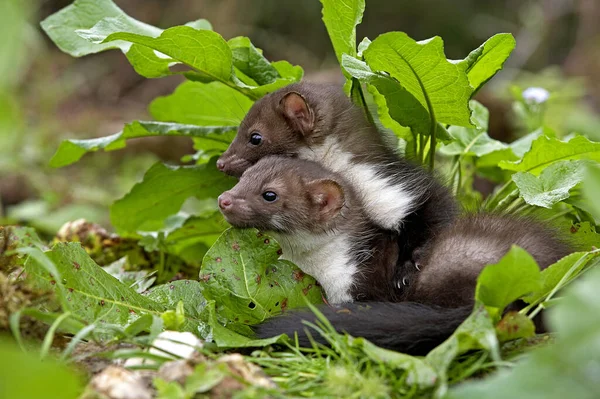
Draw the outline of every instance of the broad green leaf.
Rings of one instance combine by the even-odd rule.
[[[450,338],[430,352],[425,358],[426,363],[430,365],[437,373],[440,379],[437,396],[442,397],[447,388],[447,371],[452,362],[460,355],[466,352],[477,349],[483,349],[489,352],[494,359],[499,359],[499,348],[493,324],[488,313],[481,303],[476,303],[473,312],[457,329]]]
[[[76,369],[48,358],[41,360],[38,354],[23,351],[8,338],[0,338],[0,386],[0,397],[4,398],[51,399],[75,399],[80,397],[84,389],[84,379]]]
[[[391,78],[380,73],[373,72],[366,63],[348,55],[344,55],[342,61],[343,68],[353,77],[364,83],[369,84],[369,90],[373,95],[378,108],[378,112],[380,120],[385,127],[391,129],[395,132],[400,131],[395,124],[397,123],[403,126],[410,127],[415,131],[425,135],[430,135],[430,123],[429,114],[426,108],[410,93],[403,88],[398,82]],[[451,138],[445,129],[441,129],[438,124],[436,131],[436,136],[442,140],[450,140]]]
[[[560,161],[552,164],[543,170],[539,176],[534,175],[526,172],[520,172],[513,174],[512,179],[517,186],[525,202],[531,205],[550,208],[555,204],[569,197],[569,191],[583,180],[585,171],[585,163],[582,161]]]
[[[429,364],[419,357],[411,356],[401,353],[381,348],[360,337],[352,339],[352,346],[360,348],[368,358],[378,363],[384,364],[388,367],[396,369],[405,370],[408,374],[406,378],[408,384],[413,384],[418,386],[423,389],[434,387],[437,382],[437,375],[435,371]]]
[[[185,250],[193,246],[200,244],[204,245],[207,249],[211,247],[218,238],[228,226],[221,213],[217,211],[207,215],[192,217],[186,220],[184,224],[179,228],[172,231],[165,238],[165,242],[170,252],[178,255],[182,254]]]
[[[167,309],[175,309],[180,301],[183,302],[185,319],[181,331],[197,332],[203,321],[208,323],[208,320],[203,320],[202,313],[206,306],[206,301],[202,294],[199,281],[185,280],[179,280],[154,287],[145,295],[151,300],[163,306]]]
[[[226,82],[230,81],[232,70],[232,56],[231,51],[224,39],[217,33],[207,30],[197,30],[188,26],[175,26],[164,31],[157,37],[125,32],[112,33],[102,43],[109,43],[117,40],[121,40],[145,46],[162,53],[177,61],[187,65],[208,78],[215,80]]]
[[[214,300],[218,303],[217,314],[230,320],[247,324],[255,324],[261,322],[267,318],[296,307],[305,306],[305,299],[312,303],[318,303],[322,301],[321,291],[313,278],[303,273],[290,262],[279,259],[281,249],[274,239],[260,233],[253,229],[228,229],[221,236],[205,256],[199,280],[206,282],[203,285],[203,294],[209,300]]]
[[[166,309],[159,304],[139,294],[107,273],[91,259],[79,243],[59,243],[50,251],[45,254],[55,265],[61,276],[60,280],[48,273],[35,262],[27,262],[26,269],[30,276],[35,276],[36,281],[43,287],[54,290],[58,296],[62,296],[63,311],[69,311],[77,317],[89,323],[98,322],[125,326],[143,314],[159,314]]]
[[[575,252],[561,259],[541,272],[541,286],[536,290],[523,298],[524,301],[528,303],[538,303],[550,293],[565,276],[567,278],[566,282],[574,279],[597,254],[591,254],[587,252]]]
[[[261,53],[254,46],[248,37],[235,37],[227,42],[232,52],[233,58],[233,65],[251,79],[258,85],[265,85],[273,82],[280,77],[278,72]]]
[[[535,335],[535,326],[532,320],[524,314],[512,311],[504,315],[495,327],[499,342],[504,342],[514,340],[520,338],[527,338]]]
[[[453,125],[472,127],[468,102],[473,92],[473,88],[469,84],[464,66],[453,64],[446,60],[443,49],[442,38],[436,37],[420,42],[415,41],[402,32],[389,32],[381,35],[371,43],[364,53],[364,57],[371,69],[375,71],[384,71],[388,73],[401,84],[403,88],[416,98],[423,108],[428,111],[430,118],[429,129],[435,128],[431,124],[435,121]]]
[[[111,208],[111,223],[119,230],[125,232],[134,232],[138,230],[150,231],[161,226],[163,221],[166,217],[177,213],[186,199],[193,196],[200,199],[216,197],[233,186],[235,179],[226,176],[217,170],[214,159],[209,164],[187,167],[168,166],[161,163],[156,164],[146,172],[143,181],[135,185],[128,194],[114,203]]]
[[[513,246],[507,254],[497,263],[486,266],[479,276],[475,295],[477,300],[485,305],[494,320],[499,320],[501,314],[507,305],[527,294],[534,292],[540,288],[540,271],[538,265],[531,255],[521,248]]]
[[[509,146],[491,152],[484,155],[477,159],[476,164],[478,168],[497,167],[500,161],[512,161],[512,162],[520,160],[524,155],[527,152],[531,149],[532,142],[542,135],[545,131],[543,129],[539,129],[522,137],[507,145]]]
[[[157,53],[149,47],[124,41],[117,41],[119,47],[126,55],[130,63],[139,74],[148,78],[156,78],[182,72],[171,72],[170,66],[177,63],[177,61],[161,53]],[[157,28],[152,31],[139,30],[132,27],[131,18],[125,15],[117,17],[108,17],[101,20],[90,29],[82,29],[75,31],[79,36],[91,42],[100,44],[109,36],[114,33],[137,33],[156,38],[164,31]],[[185,25],[198,30],[210,30],[213,28],[207,20],[196,20]]]
[[[342,62],[342,54],[347,54],[351,56],[356,56],[356,27],[362,20],[363,13],[365,8],[365,0],[321,0],[323,7],[322,13],[324,22],[335,51],[338,62]]]
[[[204,126],[238,126],[243,119],[253,103],[247,97],[235,90],[219,82],[204,83],[194,82],[184,82],[171,95],[155,99],[150,106],[150,112],[155,119],[168,122],[174,122]]]
[[[501,33],[493,36],[479,47],[471,52],[467,57],[458,63],[465,67],[470,84],[476,91],[499,71],[502,69],[504,63],[510,55],[516,44],[515,40],[510,33]]]
[[[582,222],[574,223],[569,220],[566,224],[564,231],[568,231],[572,234],[569,240],[574,248],[581,251],[587,251],[592,250],[595,248],[600,248],[600,234],[596,232],[596,228],[588,222]]]
[[[209,323],[212,330],[212,340],[221,348],[233,348],[256,347],[268,346],[277,343],[284,343],[289,341],[286,335],[279,335],[271,338],[259,339],[252,338],[241,334],[228,328],[217,321],[215,306],[215,301],[209,301],[207,305],[209,313]]]
[[[600,195],[600,168],[596,165],[588,165],[587,171],[584,178],[583,191],[596,220],[600,220],[600,201],[599,203]]]
[[[539,175],[543,169],[551,164],[559,161],[570,160],[589,159],[600,163],[600,143],[593,142],[583,136],[575,136],[567,142],[545,136],[541,136],[533,142],[530,150],[523,156],[522,160],[514,162],[506,161],[502,161],[498,164],[502,169],[521,172],[529,172],[535,175]]]
[[[550,328],[556,331],[560,338],[553,345],[534,351],[526,358],[512,368],[502,370],[484,379],[464,383],[452,389],[447,397],[451,399],[494,399],[517,398],[561,399],[567,397],[582,399],[596,399],[600,390],[600,381],[597,377],[596,368],[600,351],[600,290],[600,269],[591,271],[566,291],[563,300],[553,308],[547,311]]]
[[[379,113],[383,123],[387,114],[400,125],[409,127],[423,134],[429,134],[429,115],[427,109],[410,93],[406,90],[396,81],[388,76],[373,72],[366,63],[348,55],[343,55],[342,60],[342,66],[351,76],[357,79],[361,82],[369,85],[375,89],[377,93],[374,93]],[[392,128],[392,126],[383,124],[388,128]]]
[[[63,167],[78,161],[85,153],[100,150],[110,151],[125,148],[127,139],[157,136],[213,137],[217,137],[236,129],[232,126],[203,126],[147,121],[135,121],[125,125],[124,129],[120,132],[113,135],[99,138],[83,140],[66,140],[61,143],[59,148],[50,161],[50,166],[55,167]]]
[[[75,57],[79,57],[115,48],[127,49],[130,45],[122,42],[102,43],[94,43],[79,35],[76,31],[93,28],[98,23],[104,20],[104,25],[112,24],[115,28],[125,31],[153,37],[161,34],[162,30],[129,17],[111,0],[76,0],[70,5],[45,19],[41,24],[42,28],[54,43],[63,51]]]
[[[470,100],[469,105],[473,112],[472,119],[477,127],[475,128],[469,128],[458,126],[451,126],[448,131],[454,140],[449,144],[439,149],[442,154],[453,156],[457,155],[464,156],[471,156],[480,157],[489,153],[507,148],[507,145],[499,141],[490,138],[487,131],[489,115],[487,108],[475,100]]]

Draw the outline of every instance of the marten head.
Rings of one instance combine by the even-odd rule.
[[[332,132],[327,127],[335,116],[337,107],[347,108],[353,106],[339,87],[328,85],[322,85],[303,82],[285,87],[262,98],[254,104],[242,122],[235,138],[227,150],[222,155],[217,162],[217,167],[225,173],[239,177],[247,169],[263,157],[269,155],[278,155],[290,157],[297,157],[302,149],[307,149],[323,141],[323,135]]]
[[[219,207],[226,220],[233,226],[243,228],[255,227],[261,230],[287,233],[328,231],[335,222],[336,217],[340,214],[345,202],[345,196],[340,179],[313,162],[272,156],[263,158],[245,172],[236,186],[219,196]]]

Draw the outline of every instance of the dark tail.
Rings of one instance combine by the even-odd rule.
[[[325,306],[318,308],[337,331],[341,333],[345,332],[355,337],[363,337],[381,347],[413,355],[424,355],[448,338],[461,323],[468,317],[472,310],[472,306],[456,308],[443,308],[408,302],[393,303],[367,302],[350,304],[336,309]],[[257,334],[261,339],[284,333],[291,337],[297,332],[300,345],[306,347],[310,347],[310,342],[304,330],[310,328],[303,324],[303,319],[314,324],[317,319],[316,315],[307,309],[300,311],[291,311],[283,316],[275,317],[254,327]],[[311,335],[317,342],[326,344],[326,340],[315,331],[311,331]]]

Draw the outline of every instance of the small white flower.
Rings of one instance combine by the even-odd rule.
[[[550,94],[546,89],[538,87],[530,87],[523,91],[522,95],[525,100],[529,103],[534,103],[541,104],[547,101],[550,96]]]

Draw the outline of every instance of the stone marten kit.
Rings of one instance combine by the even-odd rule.
[[[486,264],[497,263],[513,244],[521,246],[531,254],[543,269],[569,253],[569,248],[550,227],[531,219],[488,214],[458,217],[458,206],[450,193],[429,171],[402,158],[387,144],[375,127],[369,124],[360,108],[354,106],[339,87],[299,82],[281,89],[256,102],[242,123],[233,142],[216,164],[222,171],[242,178],[236,186],[219,197],[219,206],[227,221],[234,227],[254,227],[273,235],[282,246],[282,255],[319,281],[330,304],[350,307],[351,311],[338,312],[328,306],[321,309],[337,330],[364,337],[381,346],[414,354],[423,354],[445,340],[468,315],[472,308],[477,277]],[[302,320],[315,320],[310,311],[293,312],[271,319],[255,328],[260,337],[298,332],[301,343],[307,344]],[[366,308],[352,302],[365,302]]]

